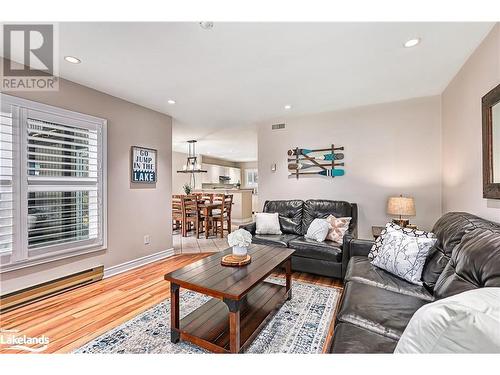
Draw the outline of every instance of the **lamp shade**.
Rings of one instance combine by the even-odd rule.
[[[407,197],[400,196],[396,197],[389,197],[387,205],[387,214],[391,215],[406,216],[415,216],[416,212],[415,208],[414,199],[411,197]]]

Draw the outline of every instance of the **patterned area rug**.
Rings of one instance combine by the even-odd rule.
[[[278,312],[254,340],[246,352],[251,353],[321,353],[328,331],[334,308],[341,293],[341,289],[292,281],[292,292],[293,298],[285,303]],[[204,349],[190,343],[181,341],[177,344],[170,343],[170,300],[168,299],[134,318],[97,338],[75,351],[75,353],[172,353],[207,353]],[[211,298],[191,291],[181,289],[180,302],[181,318],[188,314]],[[266,280],[284,285],[284,280],[272,277]]]

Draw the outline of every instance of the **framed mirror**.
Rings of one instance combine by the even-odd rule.
[[[482,124],[483,168],[483,197],[491,199],[500,199],[500,85],[498,85],[482,98]]]

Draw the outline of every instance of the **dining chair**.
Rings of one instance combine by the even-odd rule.
[[[197,192],[199,193],[194,193],[197,197],[200,203],[212,203],[213,201],[214,194],[213,193],[201,192]]]
[[[201,194],[201,201],[203,201],[205,203],[213,203],[214,195],[213,193],[206,193],[206,192]]]
[[[182,204],[183,225],[182,232],[182,236],[186,237],[188,232],[193,224],[195,230],[196,238],[199,239],[199,234],[202,229],[205,218],[201,214],[198,204],[199,203],[197,195],[186,195],[181,198]]]
[[[182,204],[181,195],[172,195],[172,230],[178,230],[183,228],[183,221]]]
[[[233,198],[233,194],[224,195],[226,194],[214,194],[214,202],[220,202],[220,209],[218,209],[218,212],[214,212],[211,218],[213,222],[213,227],[215,235],[217,236],[219,232],[219,222],[220,224],[220,237],[223,238],[224,236],[224,222],[228,223],[226,229],[228,233],[231,233],[231,215]]]

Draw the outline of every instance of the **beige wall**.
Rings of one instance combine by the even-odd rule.
[[[482,197],[482,144],[481,111],[481,98],[494,87],[500,83],[500,27],[498,23],[460,70],[442,94],[443,180],[443,212],[454,211],[467,211],[495,221],[500,222],[500,200],[487,200]]]
[[[308,115],[292,118],[280,118],[260,125],[258,134],[259,200],[261,207],[267,199],[309,199],[318,198],[356,202],[359,206],[359,237],[371,239],[371,225],[384,225],[390,218],[384,213],[388,196],[403,194],[413,196],[416,201],[417,216],[410,221],[425,229],[430,229],[435,221],[441,214],[441,158],[440,97],[427,97],[398,102],[356,108],[348,110]],[[345,176],[333,179],[319,176],[297,179],[288,177],[287,164],[287,150],[295,147],[308,148],[326,148],[332,143],[345,146]],[[282,130],[271,130],[271,123],[286,122],[286,128]],[[275,162],[277,166],[276,172],[271,172],[271,166]]]
[[[108,180],[108,250],[0,274],[2,294],[102,264],[107,268],[135,259],[172,248],[172,240],[170,219],[171,171],[172,166],[171,117],[74,83],[61,79],[59,92],[25,92],[7,93],[12,95],[107,119],[108,123]],[[130,186],[130,148],[133,144],[157,149],[158,182],[155,187],[140,188]],[[144,245],[143,236],[147,234],[151,235],[151,244]]]

